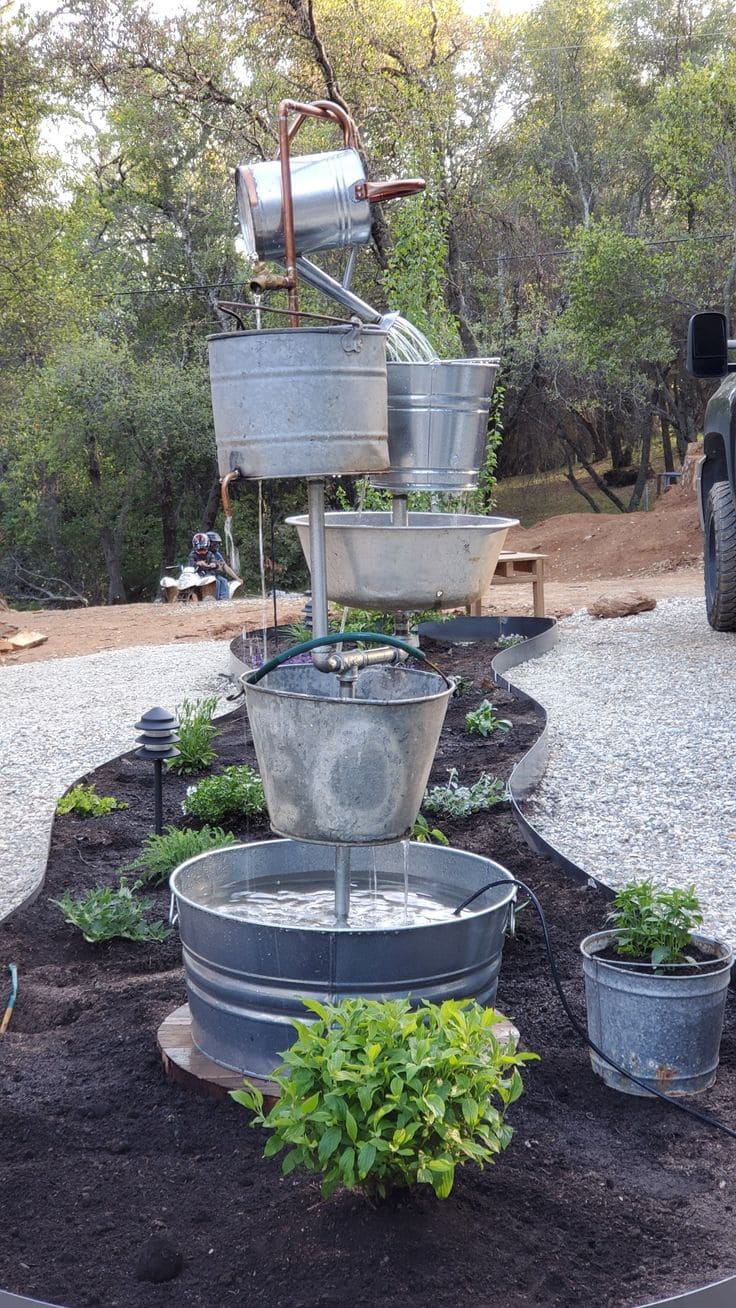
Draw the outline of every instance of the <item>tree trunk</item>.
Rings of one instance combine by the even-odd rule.
[[[449,310],[456,320],[463,349],[465,356],[477,358],[479,354],[478,343],[470,325],[463,289],[463,283],[459,249],[453,223],[448,224],[448,276],[446,284],[445,299]]]
[[[174,499],[174,489],[170,477],[165,474],[160,485],[160,505],[162,529],[162,540],[163,550],[162,567],[168,567],[176,563],[177,533],[177,517]]]
[[[593,498],[577,480],[574,475],[572,460],[568,454],[566,477],[570,482],[574,488],[589,504],[593,512],[600,513],[601,511]]]
[[[647,481],[651,449],[652,425],[651,417],[647,414],[642,435],[640,463],[636,482],[627,508],[627,512],[634,512],[639,508]]]
[[[669,421],[660,415],[660,422],[662,445],[665,470],[670,472],[674,471],[674,461],[671,437],[671,430]]]

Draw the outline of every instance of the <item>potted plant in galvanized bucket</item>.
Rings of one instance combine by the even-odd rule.
[[[734,954],[729,945],[695,933],[703,914],[694,889],[660,888],[651,880],[631,881],[618,892],[608,917],[612,927],[585,937],[580,946],[583,957],[589,1038],[602,1052],[644,1084],[640,1087],[591,1050],[592,1069],[611,1087],[630,1094],[645,1095],[654,1090],[673,1095],[695,1094],[707,1089],[715,1082],[727,991]]]

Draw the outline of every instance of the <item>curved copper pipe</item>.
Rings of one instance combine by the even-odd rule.
[[[243,475],[240,469],[236,469],[222,477],[220,485],[221,501],[224,513],[227,518],[232,518],[232,509],[229,496],[228,486],[231,481],[241,479]]]

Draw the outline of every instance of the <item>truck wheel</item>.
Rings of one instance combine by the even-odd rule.
[[[718,631],[736,631],[736,510],[730,485],[728,481],[719,481],[712,486],[707,499],[704,520],[704,563],[706,608],[708,621],[712,628]]]

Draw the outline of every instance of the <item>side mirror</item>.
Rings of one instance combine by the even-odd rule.
[[[717,378],[723,376],[728,370],[728,323],[725,315],[718,312],[700,312],[691,317],[688,326],[686,368],[691,375],[697,378]]]

